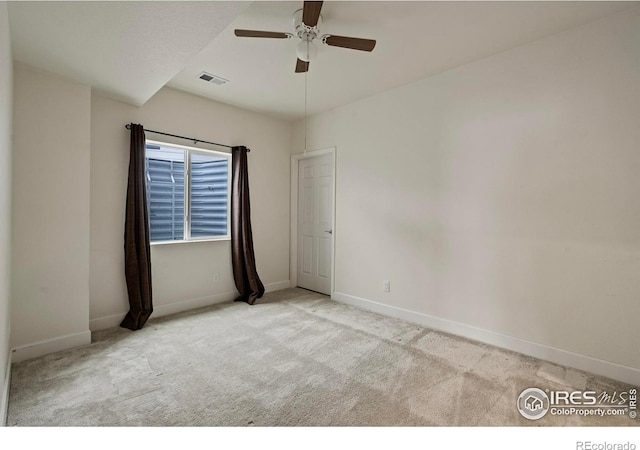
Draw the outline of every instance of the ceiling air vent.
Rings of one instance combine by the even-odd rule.
[[[220,85],[226,84],[229,80],[204,72],[202,72],[199,76],[200,79],[213,84]]]

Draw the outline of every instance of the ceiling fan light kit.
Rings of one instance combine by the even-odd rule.
[[[296,47],[296,54],[298,59],[305,62],[309,62],[317,56],[317,48],[313,42],[306,40],[302,40]]]
[[[293,23],[294,33],[235,29],[235,35],[239,37],[269,38],[276,39],[289,39],[295,37],[301,40],[296,47],[297,62],[295,69],[295,73],[307,72],[309,68],[309,63],[317,54],[317,47],[314,41],[318,40],[325,45],[363,51],[371,52],[377,44],[375,40],[325,34],[321,36],[319,31],[322,21],[321,10],[323,1],[305,1],[302,8],[293,13]]]
[[[294,12],[293,17],[293,25],[296,35],[300,40],[296,47],[296,54],[298,59],[304,62],[309,62],[317,56],[317,48],[313,42],[319,35],[319,30],[322,20],[322,16],[319,15],[315,26],[306,25],[303,21],[303,10],[302,8]]]

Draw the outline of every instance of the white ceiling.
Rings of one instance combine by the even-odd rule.
[[[140,105],[165,85],[238,106],[290,119],[300,118],[304,113],[304,74],[294,74],[296,40],[237,38],[232,34],[235,28],[291,32],[291,15],[303,2],[219,2],[10,2],[9,13],[14,56],[18,60],[90,85],[120,99]],[[640,4],[635,2],[465,2],[333,1],[324,3],[322,33],[377,39],[378,44],[372,53],[320,46],[317,59],[311,62],[308,78],[308,113],[327,110],[562,31]],[[197,79],[202,70],[230,80],[227,84],[219,86]]]
[[[14,59],[30,65],[65,76],[105,92],[119,99],[139,106],[143,104],[188,64],[191,59],[216,38],[239,13],[249,6],[250,2],[123,2],[77,1],[68,2],[46,1],[40,2],[9,2],[10,29]]]

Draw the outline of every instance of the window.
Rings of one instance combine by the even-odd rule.
[[[149,212],[151,242],[191,241],[229,238],[229,204],[230,182],[229,177],[231,154],[222,153],[151,141],[146,142],[146,165],[147,197]]]

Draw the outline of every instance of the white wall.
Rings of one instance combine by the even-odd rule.
[[[91,329],[97,329],[117,325],[129,308],[124,277],[123,233],[129,150],[129,133],[123,126],[131,122],[143,124],[147,128],[232,145],[245,145],[253,150],[249,154],[249,168],[253,233],[258,272],[264,284],[273,289],[289,287],[289,153],[291,134],[291,124],[171,89],[162,90],[143,106],[138,108],[93,93],[91,118]],[[230,241],[183,243],[151,246],[154,316],[233,299],[236,294],[232,276]],[[191,145],[190,142],[149,134],[146,138]],[[220,281],[213,282],[213,273],[220,273]],[[221,149],[200,144],[202,148]]]
[[[12,64],[7,7],[6,2],[0,2],[0,426],[4,424],[8,390],[7,368],[9,359],[10,325],[10,280],[11,206],[11,184],[12,116]]]
[[[550,347],[640,369],[640,326],[640,97],[640,9],[636,9],[523,46],[316,116],[309,120],[309,149],[337,146],[336,275],[335,286],[339,298],[358,302],[357,297],[390,306],[458,323]],[[303,151],[303,124],[296,124],[292,141],[292,153]],[[391,293],[382,293],[382,281],[391,280]]]
[[[90,146],[90,88],[47,73],[37,71],[16,62],[14,66],[14,109],[13,122],[14,142],[13,165],[13,219],[11,344],[19,349],[13,358],[35,356],[28,348],[33,344],[46,340],[49,351],[89,342],[89,168]]]

